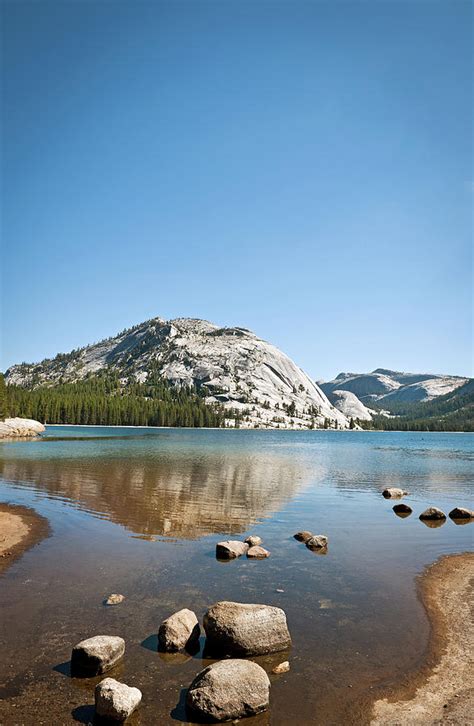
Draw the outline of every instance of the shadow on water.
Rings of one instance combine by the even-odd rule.
[[[178,702],[175,706],[170,713],[171,718],[176,721],[184,723],[190,723],[187,717],[186,708],[186,699],[187,689],[183,688],[180,692],[180,696]]]
[[[85,724],[96,724],[95,715],[95,707],[91,704],[83,705],[75,708],[71,711],[71,715],[74,721]]]
[[[71,672],[71,661],[68,661],[55,665],[52,670],[57,672],[65,676],[70,678],[72,677]]]

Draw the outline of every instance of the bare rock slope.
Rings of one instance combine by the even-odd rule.
[[[329,419],[329,425],[344,429],[350,425],[347,417],[333,406],[315,382],[286,355],[274,346],[242,327],[223,328],[203,320],[183,318],[167,321],[155,318],[101,342],[34,364],[22,364],[11,367],[6,374],[7,383],[25,386],[52,385],[61,382],[73,382],[105,369],[115,370],[128,379],[145,382],[151,368],[157,369],[163,377],[176,385],[195,385],[203,391],[208,402],[218,402],[230,410],[239,410],[245,414],[243,425],[254,427],[304,428],[323,425],[325,419]]]

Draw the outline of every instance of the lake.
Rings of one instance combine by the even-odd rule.
[[[209,662],[201,650],[193,656],[157,653],[157,633],[160,621],[182,607],[193,609],[200,620],[207,607],[219,600],[264,603],[284,608],[294,644],[288,652],[254,659],[268,670],[289,658],[291,672],[271,677],[271,711],[245,722],[252,726],[267,724],[317,724],[366,723],[368,705],[380,689],[408,676],[424,662],[429,639],[429,623],[417,597],[416,576],[441,555],[472,550],[474,525],[458,526],[448,519],[441,527],[427,527],[417,516],[430,504],[449,512],[455,505],[473,507],[474,435],[467,434],[310,431],[305,432],[77,427],[49,426],[41,440],[0,443],[0,501],[31,506],[50,521],[52,535],[24,554],[0,579],[1,637],[0,694],[5,700],[0,715],[11,714],[11,723],[88,723],[92,718],[94,680],[70,679],[68,662],[73,644],[95,634],[120,634],[128,644],[124,661],[112,675],[143,690],[143,703],[132,724],[173,724],[186,721],[184,693],[196,674]],[[253,561],[243,558],[225,563],[215,559],[215,543],[229,536],[239,538],[257,533],[271,552],[269,560]],[[391,509],[396,501],[383,499],[381,489],[399,485],[411,493],[404,500],[415,510],[407,519],[398,518]],[[304,529],[329,536],[328,553],[320,556],[294,540],[293,533]],[[113,592],[125,594],[126,600],[117,607],[104,607],[103,599]]]

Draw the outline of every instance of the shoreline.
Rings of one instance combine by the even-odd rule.
[[[156,426],[134,425],[115,425],[93,424],[67,424],[45,423],[45,427],[69,427],[88,428],[137,429],[168,430],[233,431],[250,431],[254,432],[261,431],[284,432],[300,433],[305,432],[354,433],[383,433],[388,434],[397,433],[420,434],[426,435],[431,434],[461,434],[465,435],[474,434],[474,432],[466,431],[412,431],[373,429],[347,429],[301,428],[297,429],[264,427],[258,428],[212,427]],[[35,437],[38,439],[42,435]]]
[[[4,503],[0,503],[0,576],[28,550],[50,535],[50,527],[48,521],[34,510],[26,506]]]
[[[407,682],[384,691],[385,695],[372,703],[371,726],[399,726],[407,724],[422,726],[445,724],[464,726],[474,723],[474,635],[472,624],[474,609],[474,552],[452,555],[446,555],[425,569],[418,579],[417,587],[419,596],[430,622],[431,632],[425,664],[413,676],[408,675]]]

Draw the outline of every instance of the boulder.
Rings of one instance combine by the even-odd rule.
[[[298,531],[294,536],[295,539],[302,542],[306,542],[308,540],[313,536],[312,532],[308,531]]]
[[[419,519],[424,520],[445,520],[446,516],[444,512],[438,508],[434,507],[430,507],[420,514]]]
[[[231,559],[239,557],[247,552],[249,548],[249,544],[239,541],[228,540],[217,543],[216,548],[216,557],[219,559]]]
[[[454,509],[449,512],[449,517],[452,519],[465,519],[467,520],[474,519],[474,511],[466,508],[459,507],[455,507]]]
[[[306,541],[306,546],[310,549],[320,549],[327,548],[328,542],[328,537],[323,535],[314,535]]]
[[[247,552],[247,557],[249,558],[262,559],[266,558],[270,556],[270,552],[264,548],[260,546],[251,546]]]
[[[400,488],[388,487],[390,488],[385,488],[382,493],[382,495],[386,498],[400,498],[408,494],[408,492]]]
[[[251,535],[246,538],[244,542],[250,546],[248,547],[251,547],[258,546],[262,544],[262,540],[259,536]]]
[[[45,431],[45,426],[36,420],[14,417],[16,418],[8,418],[1,422],[0,423],[0,438],[21,437],[34,437]]]
[[[262,667],[252,661],[235,659],[230,659],[213,663],[198,674],[188,689],[186,703],[192,717],[198,720],[227,721],[255,715],[267,709],[269,705],[270,680]]]
[[[95,707],[97,716],[114,721],[121,722],[125,721],[138,706],[142,698],[142,692],[137,688],[131,687],[112,678],[105,678],[95,687]]]
[[[123,602],[125,598],[125,596],[121,594],[114,594],[116,593],[109,595],[107,599],[105,600],[104,604],[108,606],[113,606],[119,604]]]
[[[403,517],[409,516],[412,512],[412,508],[409,505],[402,503],[393,506],[393,510],[398,516]]]
[[[207,644],[211,652],[234,656],[244,657],[277,652],[288,648],[291,644],[291,640],[284,611],[280,608],[261,604],[245,604],[225,601],[221,601],[209,608],[204,617],[204,627],[207,638]]]
[[[72,651],[71,662],[71,673],[73,676],[86,677],[90,677],[101,674],[112,668],[123,656],[125,651],[125,642],[121,637],[115,636],[98,635],[82,641],[75,646]]]
[[[158,634],[159,647],[166,652],[174,652],[183,650],[188,646],[192,646],[199,639],[200,633],[200,627],[195,613],[190,610],[185,608],[175,613],[163,621],[160,626]]]
[[[290,665],[288,661],[284,661],[276,666],[272,669],[272,673],[277,674],[281,674],[289,671],[290,669]]]

